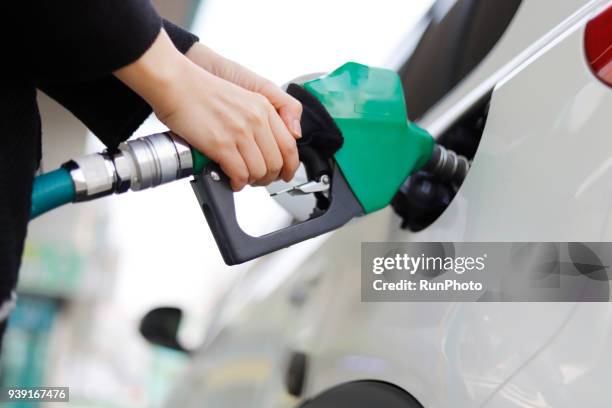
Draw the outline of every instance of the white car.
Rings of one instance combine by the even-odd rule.
[[[441,215],[428,213],[408,215],[403,223],[391,208],[359,219],[334,233],[261,259],[222,304],[205,345],[194,353],[190,369],[179,379],[167,407],[293,407],[316,408],[414,407],[437,408],[464,407],[612,407],[612,305],[606,303],[501,303],[361,302],[360,244],[364,241],[612,241],[612,48],[593,58],[592,49],[599,49],[586,28],[590,21],[609,33],[608,45],[612,47],[612,3],[608,0],[450,0],[437,2],[417,30],[422,39],[397,68],[405,84],[409,115],[446,145],[474,160],[467,178],[450,203],[435,203]]]

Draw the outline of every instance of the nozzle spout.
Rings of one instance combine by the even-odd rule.
[[[449,182],[457,186],[462,183],[466,176],[470,166],[468,159],[463,156],[459,155],[439,144],[436,144],[429,160],[422,169],[427,172],[445,182]]]

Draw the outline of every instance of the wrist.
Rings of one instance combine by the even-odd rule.
[[[137,60],[130,64],[115,71],[114,75],[149,103],[154,108],[163,98],[181,79],[190,61],[176,49],[165,31],[162,29],[150,48]]]
[[[221,76],[220,74],[224,65],[227,60],[222,56],[203,44],[198,42],[189,49],[185,55],[189,60],[210,73],[216,76]]]

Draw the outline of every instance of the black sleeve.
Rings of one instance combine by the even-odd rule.
[[[86,80],[105,75],[134,61],[148,49],[160,31],[162,24],[162,20],[149,0],[36,0],[24,2],[32,7],[29,14],[32,18],[30,38],[26,46],[30,55],[32,75],[38,80],[65,80],[69,81]]]
[[[112,148],[129,137],[152,112],[151,107],[139,96],[117,79],[107,70],[103,76],[85,81],[43,80],[37,85],[40,89],[68,109],[92,131],[107,147]],[[169,22],[164,20],[163,26],[176,47],[181,53],[186,53],[193,44],[199,40],[196,36]],[[133,54],[128,63],[138,58],[141,54]],[[151,43],[157,34],[150,39]]]

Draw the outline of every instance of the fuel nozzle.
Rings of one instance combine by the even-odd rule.
[[[194,163],[191,147],[177,136],[169,132],[151,135],[122,143],[115,152],[107,151],[83,156],[67,162],[64,166],[69,172],[75,187],[75,201],[86,201],[103,196],[118,193],[123,193],[129,190],[136,191],[147,189],[189,176],[193,173]]]
[[[467,158],[447,149],[443,145],[436,144],[429,160],[420,171],[410,176],[402,185],[391,203],[395,211],[402,219],[402,228],[417,232],[425,228],[435,221],[444,211],[452,201],[458,189],[466,177],[470,164]]]
[[[456,154],[453,150],[448,150],[443,146],[437,143],[434,147],[431,157],[422,170],[443,182],[447,182],[457,186],[462,183],[466,176],[470,166],[468,159],[463,156]]]

